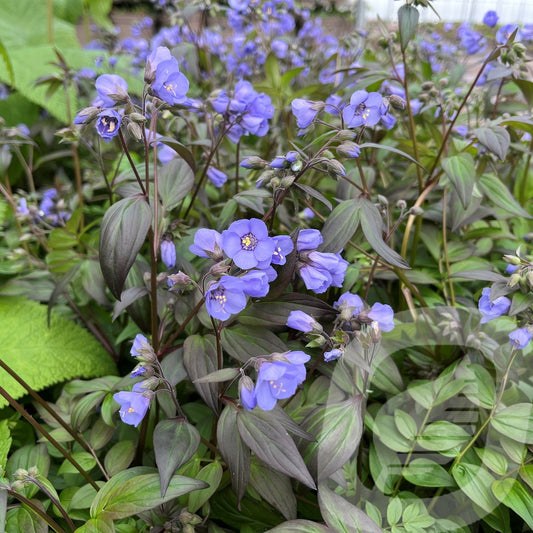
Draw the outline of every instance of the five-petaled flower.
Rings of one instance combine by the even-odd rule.
[[[383,113],[382,105],[383,101],[381,94],[374,92],[369,93],[364,90],[358,90],[353,93],[350,99],[350,104],[345,107],[342,114],[346,127],[353,128],[363,126],[375,126],[380,120]]]
[[[481,323],[485,323],[502,315],[507,313],[510,310],[511,302],[506,296],[501,296],[491,300],[491,290],[489,287],[485,287],[482,291],[482,296],[478,302],[479,310],[482,315]]]
[[[180,72],[178,62],[176,58],[167,53],[163,47],[159,47],[156,51],[156,53],[151,56],[152,60],[151,69],[155,66],[154,79],[151,87],[153,94],[170,105],[181,104],[187,100],[186,94],[189,88],[189,82],[183,73]]]
[[[209,315],[220,320],[227,320],[233,314],[238,313],[244,309],[246,305],[246,296],[244,290],[244,282],[239,278],[227,275],[223,275],[220,280],[209,287],[205,294],[205,301],[207,310]]]
[[[526,347],[529,343],[533,337],[533,333],[529,331],[527,327],[517,329],[509,334],[510,343],[517,349],[522,349]]]
[[[97,132],[105,142],[108,142],[119,133],[121,122],[121,117],[118,112],[112,109],[107,109],[102,111],[97,115],[97,119],[95,124]]]
[[[268,230],[266,225],[262,220],[255,218],[250,219],[243,219],[233,222],[222,234],[222,247],[227,256],[233,259],[235,265],[242,269],[260,268],[261,269],[266,268],[270,265],[275,248],[275,243],[274,239],[268,236]]]
[[[150,405],[150,396],[152,393],[142,388],[143,382],[141,382],[134,385],[131,392],[127,391],[122,391],[113,395],[113,399],[121,405],[119,412],[121,418],[124,423],[137,427],[144,417]]]

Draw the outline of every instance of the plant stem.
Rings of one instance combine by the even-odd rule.
[[[122,131],[120,129],[118,134],[121,145],[130,165],[140,187],[143,195],[147,196],[147,192],[145,188],[142,180],[132,159],[126,144]]]
[[[59,501],[39,480],[34,477],[29,477],[28,480],[35,484],[51,501],[56,507],[60,512],[63,517],[70,527],[72,532],[74,532],[76,528],[74,524],[66,511]]]
[[[4,397],[14,409],[18,412],[33,426],[35,430],[42,434],[50,443],[53,446],[69,461],[95,490],[99,492],[100,488],[89,475],[70,454],[67,450],[50,435],[48,431],[29,414],[20,403],[15,400],[4,388],[0,386],[0,395]]]

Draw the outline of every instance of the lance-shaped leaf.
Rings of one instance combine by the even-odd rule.
[[[207,483],[208,487],[204,489],[192,492],[189,496],[188,506],[188,510],[190,513],[194,513],[204,505],[218,489],[222,478],[223,472],[222,466],[219,462],[215,462],[206,465],[201,469],[195,477]]]
[[[510,143],[510,135],[504,127],[500,126],[493,126],[491,127],[477,128],[473,133],[478,139],[480,143],[493,153],[499,157],[502,161],[505,160]]]
[[[143,467],[135,467],[121,472],[111,478],[99,491],[91,506],[90,513],[91,518],[110,518],[114,520],[128,517],[153,508],[192,491],[206,488],[207,484],[203,481],[177,475],[171,478],[165,497],[161,497],[161,487],[158,473],[153,468]]]
[[[345,401],[322,406],[313,411],[303,424],[304,428],[316,437],[316,442],[310,443],[307,447],[307,452],[310,456],[310,468],[319,481],[326,479],[343,466],[353,456],[357,449],[361,438],[363,425],[361,413],[362,397],[356,396]]]
[[[454,466],[451,471],[452,476],[463,493],[482,509],[488,513],[492,513],[499,503],[491,491],[491,487],[495,479],[484,467],[466,463],[461,463]]]
[[[131,198],[124,198],[110,207],[103,218],[100,236],[99,253],[100,266],[106,283],[114,296],[120,300],[122,290],[129,271],[134,262],[137,255],[144,242],[152,221],[152,213],[150,207],[142,195]]]
[[[170,137],[159,137],[155,140],[151,141],[151,144],[156,143],[162,143],[168,146],[177,152],[181,157],[185,161],[194,174],[196,171],[196,167],[194,157],[191,151],[182,144],[174,139]]]
[[[501,480],[496,480],[492,485],[492,491],[498,500],[518,514],[528,525],[533,530],[533,498],[520,482],[511,478],[506,478]]]
[[[335,533],[333,529],[318,523],[307,520],[299,519],[285,522],[268,531],[267,533]]]
[[[296,519],[297,511],[297,505],[296,498],[292,489],[290,478],[285,475],[275,471],[254,458],[252,464],[250,482],[253,487],[265,501],[280,511],[287,520]]]
[[[485,195],[497,206],[514,216],[518,216],[528,218],[532,218],[530,214],[524,209],[520,205],[507,188],[498,177],[492,174],[483,174],[478,182],[478,186]]]
[[[415,36],[419,18],[419,12],[413,5],[403,4],[398,11],[398,20],[400,37],[401,51],[405,51],[409,42]]]
[[[194,185],[194,175],[189,165],[183,159],[175,158],[164,165],[160,170],[158,176],[158,188],[159,196],[166,210],[170,210],[177,206],[187,195]]]
[[[328,526],[338,533],[344,532],[349,533],[382,533],[381,528],[366,514],[343,498],[327,488],[326,484],[322,483],[319,487],[318,494],[318,500],[321,513]]]
[[[218,387],[216,383],[204,383],[195,381],[217,370],[217,353],[215,337],[211,335],[202,336],[198,335],[191,335],[185,340],[183,348],[184,352],[183,359],[184,365],[196,389],[200,395],[207,404],[214,412],[218,412]]]
[[[159,473],[161,485],[161,496],[164,497],[170,481],[173,475],[177,469],[188,461],[196,451],[200,443],[200,435],[197,429],[185,420],[180,418],[161,420],[154,429],[153,440],[155,458]]]
[[[518,403],[506,408],[496,414],[491,421],[491,426],[502,434],[516,441],[527,444],[533,444],[533,405],[528,403]]]
[[[244,495],[250,476],[250,469],[251,455],[249,449],[240,437],[237,425],[237,408],[230,404],[223,410],[218,422],[217,429],[217,441],[220,452],[227,465],[231,475],[232,486],[239,503]]]
[[[373,203],[366,199],[360,199],[361,210],[360,219],[361,227],[366,238],[371,247],[387,262],[392,265],[404,269],[410,269],[409,265],[400,255],[386,244],[383,239],[383,220],[377,208]]]
[[[341,251],[357,230],[359,224],[360,202],[358,198],[344,201],[337,205],[327,219],[322,230],[323,241],[319,249],[325,252],[337,253]]]
[[[258,457],[270,467],[294,478],[311,488],[316,488],[315,484],[294,442],[282,425],[273,420],[267,421],[258,417],[251,411],[241,410],[237,416],[237,422],[239,433],[244,441]]]
[[[230,328],[224,328],[221,335],[222,345],[225,351],[234,358],[244,363],[254,356],[267,355],[271,353],[288,351],[287,347],[279,337],[267,329],[258,327],[237,325]]]
[[[442,166],[447,176],[455,190],[461,202],[462,206],[466,209],[470,203],[476,176],[474,161],[472,156],[468,153],[460,153],[455,155],[442,159]]]

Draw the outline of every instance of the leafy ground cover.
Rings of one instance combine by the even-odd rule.
[[[107,2],[0,0],[1,28],[0,224],[0,346],[0,531],[155,532],[517,532],[533,530],[533,387],[531,364],[533,261],[531,254],[533,181],[531,173],[533,85],[530,64],[533,24],[500,25],[494,11],[476,25],[442,23],[426,27],[418,24],[420,10],[435,8],[429,0],[413,0],[401,6],[393,29],[379,23],[341,38],[323,31],[320,14],[291,1],[229,0],[227,4],[153,2],[154,20],[140,17],[129,38],[121,38],[109,23]],[[75,35],[78,18],[90,16],[97,24],[95,41],[82,48]]]

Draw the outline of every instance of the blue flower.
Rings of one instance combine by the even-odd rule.
[[[239,382],[238,386],[240,399],[243,406],[246,410],[252,410],[256,407],[257,403],[255,395],[255,388],[251,379],[247,376],[243,376]]]
[[[357,295],[348,292],[342,294],[336,302],[334,302],[333,307],[341,312],[341,317],[343,321],[348,321],[352,318],[357,318],[363,309],[364,304],[361,298]]]
[[[137,427],[144,417],[145,416],[150,404],[150,398],[143,391],[141,382],[134,385],[131,392],[123,391],[117,393],[113,395],[114,400],[121,405],[119,412],[121,418],[124,423]]]
[[[225,173],[220,170],[213,167],[209,167],[207,171],[207,176],[213,185],[217,187],[222,187],[229,177]]]
[[[137,334],[133,342],[132,347],[130,351],[131,356],[136,357],[141,357],[142,355],[141,350],[146,350],[150,345],[146,337],[141,334]]]
[[[209,257],[217,261],[222,260],[222,237],[220,233],[215,230],[201,228],[195,233],[194,240],[194,244],[189,246],[189,250],[194,254],[200,257]]]
[[[128,96],[127,92],[128,86],[127,82],[121,77],[115,74],[106,74],[98,77],[95,82],[95,86],[98,96],[93,105],[100,107],[108,108],[113,107],[118,102],[127,100]]]
[[[394,330],[394,312],[390,305],[378,303],[377,302],[372,305],[371,310],[367,314],[368,317],[374,321],[376,321],[380,330],[387,332]]]
[[[206,307],[209,315],[220,320],[227,320],[233,314],[240,313],[246,306],[246,296],[244,290],[244,284],[240,278],[224,275],[220,280],[209,287],[205,294]]]
[[[374,92],[369,93],[364,90],[358,90],[353,93],[350,99],[350,104],[343,109],[343,118],[347,128],[353,128],[363,126],[375,126],[380,121],[382,114],[382,107],[383,99],[380,93]]]
[[[332,350],[324,352],[324,361],[326,362],[330,362],[335,360],[342,356],[343,352],[339,349],[336,348]]]
[[[298,234],[296,247],[298,251],[311,250],[317,249],[323,241],[323,238],[319,230],[311,229],[302,229]]]
[[[257,267],[261,268],[265,268],[270,264],[273,253],[274,253],[275,243],[274,239],[268,236],[268,230],[266,225],[262,220],[255,218],[250,219],[243,219],[233,222],[227,230],[223,231],[222,236],[222,247],[227,256],[232,258],[236,266],[243,269],[249,269]]]
[[[96,129],[99,134],[105,142],[108,142],[119,133],[121,122],[121,116],[113,109],[102,110],[97,116],[97,119],[95,123]]]
[[[307,289],[311,290],[318,294],[325,292],[330,286],[341,287],[343,283],[348,263],[339,254],[316,252],[318,251],[311,251],[305,256],[300,255],[301,262],[299,266],[299,272]]]
[[[286,235],[282,235],[273,237],[274,243],[274,251],[271,260],[272,264],[284,265],[286,262],[286,256],[292,252],[294,248],[293,242],[290,236]]]
[[[303,129],[309,127],[314,120],[318,112],[317,107],[315,102],[298,98],[297,98],[292,101],[291,106],[293,114],[296,118],[298,128]]]
[[[483,18],[483,23],[488,26],[492,28],[496,25],[499,19],[497,12],[493,10],[488,10],[485,14]]]
[[[262,363],[259,369],[255,391],[255,396],[257,404],[262,410],[269,410],[273,409],[278,399],[283,399],[290,398],[296,392],[297,386],[305,380],[306,375],[305,364],[311,358],[302,351],[293,351],[283,354],[284,360],[278,360],[271,362],[266,362]]]
[[[186,94],[189,88],[189,81],[179,70],[179,64],[175,57],[171,57],[170,59],[160,62],[157,66],[155,73],[155,78],[152,85],[152,90],[155,95],[162,100],[171,105],[179,104],[186,101]]]
[[[483,35],[473,30],[467,29],[462,32],[461,39],[461,44],[464,48],[467,54],[472,55],[483,50],[486,45],[486,40]]]
[[[267,295],[270,289],[268,276],[266,272],[261,270],[252,270],[239,278],[243,283],[243,290],[246,295],[253,297],[263,297]]]
[[[530,332],[527,327],[517,329],[509,334],[510,343],[512,344],[514,348],[518,349],[522,349],[526,347],[533,337],[533,333]]]
[[[519,265],[508,264],[505,270],[505,273],[508,274],[513,274],[519,267]]]
[[[522,39],[522,35],[518,25],[514,24],[506,24],[499,29],[496,34],[496,41],[500,44],[506,44],[508,40],[511,36],[516,29],[517,31],[515,38],[515,41],[519,41]]]
[[[161,254],[161,258],[168,270],[172,268],[176,265],[176,248],[173,240],[163,239],[160,244]]]
[[[490,297],[491,293],[491,289],[487,287],[482,290],[482,296],[478,302],[479,310],[482,315],[481,323],[485,323],[506,313],[510,310],[511,302],[506,296],[501,296],[491,301]]]
[[[311,316],[304,312],[300,310],[292,310],[289,315],[286,323],[288,327],[307,333],[311,332],[314,330],[321,330],[322,328],[318,322]]]

